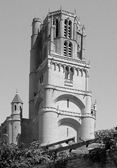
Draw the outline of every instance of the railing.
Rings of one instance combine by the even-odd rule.
[[[86,63],[86,61],[74,59],[72,58],[64,57],[58,54],[55,53],[48,56],[51,58],[51,57],[60,59],[70,61],[77,63],[83,64],[87,67],[90,67],[90,65]]]
[[[58,10],[56,11],[50,12],[49,15],[60,14],[61,13],[74,17],[75,15],[76,14],[63,10]]]
[[[84,113],[83,115],[82,113],[82,117],[88,116],[93,117],[95,117],[95,114],[88,113]]]
[[[58,113],[62,115],[68,115],[77,117],[81,117],[83,115],[80,113],[70,111],[60,110],[58,110]]]
[[[60,115],[64,115],[76,117],[88,117],[95,118],[95,114],[87,113],[82,113],[84,114],[81,113],[69,111],[64,110],[60,110],[56,108],[52,107],[44,107],[46,108],[42,108],[38,111],[42,112],[47,111],[51,111],[56,113]]]

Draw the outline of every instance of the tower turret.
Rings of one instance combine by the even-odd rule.
[[[9,131],[9,134],[10,143],[12,140],[12,143],[17,144],[18,142],[17,138],[20,133],[21,135],[21,119],[22,115],[23,103],[18,94],[18,92],[16,92],[16,94],[14,98],[11,103],[11,116],[9,122],[12,122],[12,128],[10,124],[9,130],[10,131],[11,129],[11,134],[12,132],[11,136]]]
[[[29,82],[29,118],[32,119],[33,119],[35,115],[34,114],[34,97],[37,92],[37,85],[36,72],[37,68],[39,65],[39,63],[41,59],[40,51],[42,50],[39,49],[38,40],[38,35],[40,31],[41,20],[38,18],[34,18],[32,24],[32,29],[31,44],[30,59],[30,67]]]
[[[31,49],[34,48],[37,37],[39,32],[40,32],[40,28],[41,20],[38,18],[34,18],[32,24],[32,31],[31,44]]]

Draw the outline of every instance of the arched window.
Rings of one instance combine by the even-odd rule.
[[[67,20],[65,18],[64,25],[64,37],[67,37]]]
[[[73,80],[73,77],[74,71],[72,67],[70,69],[70,80]]]
[[[53,25],[55,25],[55,20],[53,20]]]
[[[58,37],[58,33],[59,29],[58,19],[56,19],[56,37]]]
[[[69,19],[69,22],[66,18],[64,22],[64,37],[71,38],[72,27],[72,23]]]
[[[92,116],[93,115],[93,111],[91,111]]]
[[[64,56],[67,56],[67,42],[65,40],[64,45]]]
[[[15,104],[15,112],[17,110],[17,106]]]
[[[67,138],[69,135],[69,128],[67,128]]]
[[[67,99],[67,106],[69,109],[69,99]]]
[[[68,28],[68,38],[71,38],[71,29],[72,23],[73,22],[69,21]]]
[[[68,48],[68,56],[71,57],[72,55],[72,43],[70,41]]]
[[[40,78],[40,84],[44,83],[43,82],[43,74]]]
[[[68,79],[69,72],[69,68],[67,66],[65,69],[65,79]]]

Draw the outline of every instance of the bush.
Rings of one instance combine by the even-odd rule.
[[[98,148],[91,150],[87,156],[86,155],[83,157],[88,159],[90,164],[94,164],[95,163],[99,164],[99,166],[104,167],[108,164],[113,164],[110,166],[115,165],[113,166],[117,167],[117,151],[116,153],[117,149],[117,145],[116,147],[117,139],[117,129],[112,129],[108,130],[102,130],[95,132],[95,138],[98,138],[97,142],[103,145]]]
[[[66,152],[60,152],[56,153],[55,151],[43,150],[40,146],[39,142],[35,141],[32,143],[31,143],[29,148],[24,148],[24,145],[23,145],[19,147],[17,145],[11,144],[9,145],[3,142],[0,143],[0,164],[1,168],[24,168],[32,166],[39,165],[45,163],[47,168],[63,168],[67,167],[67,164],[70,159],[74,158],[74,155],[70,154],[69,154]],[[116,129],[104,130],[97,131],[95,134],[95,137],[98,138],[97,142],[103,145],[98,148],[91,150],[90,150],[89,154],[83,156],[84,160],[85,158],[84,162],[89,163],[87,164],[92,165],[96,163],[101,167],[104,167],[107,163],[108,162],[117,167],[117,148],[116,144],[117,138],[117,127]]]
[[[58,156],[56,152],[49,152],[48,150],[44,151],[43,149],[39,147],[39,143],[35,141],[36,142],[31,143],[29,149],[19,147],[13,144],[9,145],[3,142],[1,143],[0,148],[0,164],[1,168],[20,168],[24,167],[23,168],[31,166],[38,165],[42,163],[46,163],[48,166],[48,168],[54,168],[52,167],[59,168],[59,167],[64,168],[65,166],[67,161],[66,160],[66,155],[59,154]]]

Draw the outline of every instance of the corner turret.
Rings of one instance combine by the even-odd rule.
[[[8,130],[9,130],[8,133],[9,136],[8,136],[10,140],[10,142],[15,143],[13,144],[18,144],[18,138],[20,134],[21,136],[21,123],[22,115],[23,103],[18,94],[18,92],[16,92],[16,94],[14,98],[11,103],[11,114],[9,122],[9,126],[10,126]]]

